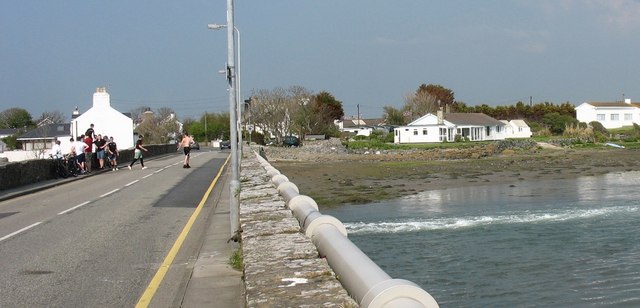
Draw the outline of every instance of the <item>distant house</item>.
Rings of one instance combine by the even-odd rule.
[[[47,124],[29,131],[24,134],[19,136],[16,140],[22,142],[22,151],[31,151],[41,149],[51,149],[54,142],[57,139],[64,143],[69,144],[70,134],[70,124]]]
[[[8,149],[7,144],[3,141],[1,139],[4,138],[11,136],[17,133],[18,131],[18,129],[0,129],[0,149],[0,153],[2,153]]]
[[[426,143],[449,142],[455,141],[455,136],[458,135],[472,141],[497,140],[502,140],[506,138],[505,129],[506,124],[493,118],[481,113],[448,113],[444,114],[440,111],[435,115],[430,113],[423,116],[405,126],[401,126],[394,129],[394,143],[398,144],[415,143]]]
[[[106,135],[113,138],[120,149],[130,148],[134,146],[133,121],[130,116],[122,113],[111,107],[110,102],[110,96],[104,87],[99,87],[93,95],[93,104],[91,108],[85,112],[74,117],[71,122],[71,135],[77,137],[85,133],[92,123],[94,128],[96,134]]]
[[[506,120],[499,120],[505,124],[505,138],[531,138],[532,134],[531,130],[527,123],[523,120],[517,119],[508,121]]]
[[[581,104],[575,108],[576,112],[576,117],[579,122],[589,123],[594,121],[599,122],[607,129],[619,128],[625,126],[631,126],[635,123],[640,123],[640,103],[633,102],[629,99],[625,99],[623,102],[586,102]]]
[[[378,129],[382,130],[386,124],[384,119],[355,119],[346,117],[342,120],[337,120],[333,122],[338,128],[342,132],[346,132],[362,136],[370,136],[373,131]]]
[[[10,129],[0,129],[0,139],[5,138],[16,134],[20,131],[17,129],[13,129],[14,128]]]
[[[64,153],[69,152],[65,150],[70,148],[70,124],[46,124],[25,133],[19,136],[17,139],[22,145],[22,151],[31,152],[35,158],[46,158],[46,155],[52,147],[56,139],[61,141],[61,146]]]

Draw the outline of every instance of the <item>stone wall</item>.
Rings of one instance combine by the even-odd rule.
[[[39,159],[35,160],[31,160],[4,164],[0,165],[0,190],[9,189],[31,184],[38,182],[55,178],[55,170],[54,161],[50,159]],[[172,153],[176,153],[176,144],[168,144],[166,145],[152,145],[144,146],[150,153],[144,153],[144,157],[148,157]],[[118,159],[118,163],[129,162],[133,159],[133,149],[129,150],[122,150]]]
[[[246,153],[242,160],[240,203],[240,215],[242,232],[242,247],[244,262],[244,273],[246,292],[246,307],[358,307],[357,303],[350,298],[325,259],[320,258],[314,243],[301,232],[299,223],[286,206],[284,201],[270,181],[270,178],[253,153]]]

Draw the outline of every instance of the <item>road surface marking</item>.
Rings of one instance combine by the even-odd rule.
[[[148,307],[155,294],[179,251],[195,221],[200,213],[210,194],[222,173],[223,170],[229,160],[228,156],[226,161],[220,168],[218,173],[211,183],[194,212],[188,221],[171,249],[167,255],[143,294],[136,305],[136,308],[144,308]]]
[[[76,209],[85,205],[89,204],[92,201],[87,201],[80,204],[66,210],[58,213],[57,215],[62,215],[72,211]]]
[[[153,175],[153,173],[151,174],[149,174],[141,178],[144,179],[145,179]]]
[[[99,196],[100,198],[105,197],[120,190],[119,188],[117,189],[115,189],[104,194]]]
[[[140,180],[135,180],[125,185],[125,187],[131,186],[132,185],[138,182]]]
[[[1,238],[0,237],[0,242],[5,240],[20,233],[30,229],[42,223],[43,222],[38,222],[31,225],[14,232],[5,236]]]

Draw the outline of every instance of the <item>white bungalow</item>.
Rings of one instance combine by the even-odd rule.
[[[334,120],[334,123],[341,132],[345,132],[359,136],[369,136],[377,129],[384,130],[385,123],[384,119],[355,119],[346,117],[342,120]]]
[[[398,127],[394,129],[394,143],[398,144],[407,143],[419,143],[450,142],[454,141],[457,134],[471,141],[498,140],[502,140],[506,138],[505,129],[505,124],[482,113],[449,113],[443,114],[440,110],[437,116],[430,113],[410,123],[406,126]]]
[[[586,102],[581,104],[575,108],[576,112],[576,117],[579,122],[589,123],[595,121],[599,122],[607,129],[619,128],[625,126],[631,126],[635,123],[640,123],[640,103],[633,102],[629,99],[625,99],[624,102]]]
[[[504,120],[499,120],[505,124],[505,138],[530,138],[532,135],[531,129],[524,120],[515,119],[510,121]]]
[[[76,137],[84,134],[93,123],[96,134],[106,135],[113,138],[120,149],[126,149],[134,146],[133,121],[130,117],[112,108],[110,104],[110,96],[104,87],[99,87],[93,95],[93,105],[89,110],[71,120],[71,132],[72,136]]]

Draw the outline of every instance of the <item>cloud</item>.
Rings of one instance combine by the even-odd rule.
[[[640,1],[634,0],[591,0],[592,3],[597,10],[602,10],[603,14],[602,18],[608,25],[622,31],[631,31],[640,28]]]
[[[612,30],[628,32],[640,29],[640,0],[547,0],[537,1],[528,1],[529,3],[540,7],[547,15],[552,15],[564,12],[579,10],[583,10],[593,16],[594,20]]]
[[[535,54],[542,54],[547,52],[548,48],[548,33],[544,31],[529,31],[521,30],[505,29],[504,32],[505,36],[511,41],[515,49],[528,53]]]

